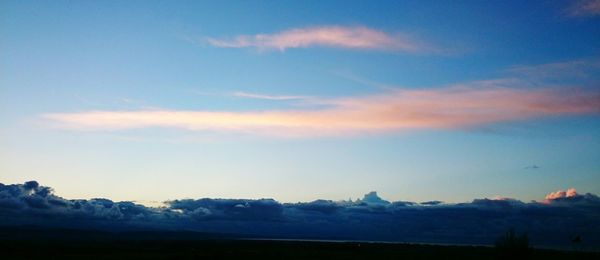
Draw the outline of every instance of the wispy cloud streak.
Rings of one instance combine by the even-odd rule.
[[[322,136],[394,132],[409,129],[462,129],[500,122],[523,120],[534,118],[586,114],[600,112],[600,95],[597,91],[574,89],[521,89],[498,87],[453,86],[444,88],[419,90],[396,90],[368,96],[327,99],[318,100],[318,107],[292,110],[272,110],[239,112],[217,111],[148,110],[134,111],[90,111],[74,113],[52,113],[41,116],[64,128],[84,130],[118,130],[157,127],[175,128],[191,130],[229,131],[280,136]]]
[[[548,63],[536,65],[519,65],[510,67],[507,71],[516,75],[520,76],[529,80],[534,79],[542,80],[549,79],[583,79],[597,75],[600,70],[600,59],[594,58],[596,59],[583,59],[560,62]]]
[[[232,96],[244,98],[258,99],[269,100],[279,101],[292,100],[300,100],[306,99],[310,98],[306,96],[286,95],[268,95],[252,93],[244,92],[234,92],[233,91]]]
[[[251,47],[263,50],[275,49],[281,51],[292,48],[304,48],[316,46],[355,49],[391,50],[395,51],[414,52],[432,51],[431,47],[417,41],[406,35],[400,34],[390,34],[374,29],[362,26],[347,27],[341,26],[321,26],[317,27],[298,28],[287,30],[272,34],[241,35],[231,39],[225,39],[207,38],[208,43],[216,47],[227,48],[242,48]]]
[[[578,0],[580,1],[575,1],[575,3],[567,9],[567,14],[570,16],[593,16],[600,15],[600,0]]]

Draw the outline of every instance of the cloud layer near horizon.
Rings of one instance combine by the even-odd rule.
[[[423,43],[418,42],[406,35],[398,34],[393,35],[374,29],[363,26],[320,26],[316,27],[296,28],[270,34],[241,35],[231,39],[224,39],[208,38],[207,42],[213,46],[223,48],[244,48],[249,47],[256,48],[260,50],[268,50],[273,49],[282,51],[292,48],[304,48],[316,46],[327,47],[351,49],[360,49],[383,50],[409,52],[413,53],[418,52],[432,51],[433,49]]]
[[[362,96],[311,100],[313,107],[291,110],[270,110],[237,112],[223,111],[153,110],[123,111],[89,111],[70,113],[44,113],[42,117],[63,128],[94,131],[135,129],[153,127],[175,128],[196,131],[226,131],[278,136],[298,136],[303,137],[392,132],[413,129],[464,129],[489,124],[538,118],[587,114],[600,112],[600,95],[597,91],[571,88],[513,88],[501,87],[496,83],[484,82],[479,85],[494,85],[490,86],[455,86],[442,88],[417,90],[397,89],[378,94]]]
[[[33,225],[43,227],[52,227],[116,231],[129,230],[184,230],[217,233],[242,234],[250,237],[263,238],[329,239],[446,243],[492,244],[497,237],[512,228],[528,232],[534,246],[570,247],[571,237],[580,235],[588,249],[598,249],[600,242],[600,198],[592,194],[579,194],[573,189],[550,193],[542,203],[534,202],[527,203],[508,198],[492,199],[475,199],[469,203],[447,204],[437,201],[419,203],[403,201],[389,202],[379,197],[376,192],[367,193],[362,200],[348,201],[317,200],[310,202],[280,203],[272,199],[188,199],[167,201],[165,207],[152,208],[130,202],[114,202],[108,199],[65,199],[53,194],[52,189],[32,181],[22,184],[0,185],[0,223],[5,226]]]

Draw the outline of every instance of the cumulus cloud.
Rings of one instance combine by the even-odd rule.
[[[391,203],[388,201],[384,200],[378,196],[377,192],[373,191],[364,195],[363,199],[362,199],[358,201],[369,205],[388,205]]]
[[[573,3],[567,10],[567,14],[571,16],[595,16],[600,15],[600,0],[576,0],[578,1],[573,1]]]
[[[114,202],[110,200],[101,198],[86,200],[68,200],[54,195],[52,188],[41,186],[35,181],[30,181],[23,184],[9,185],[0,184],[0,218],[3,224],[19,223],[24,224],[36,224],[39,219],[48,219],[42,224],[47,224],[51,223],[56,224],[66,221],[75,227],[84,226],[88,224],[99,225],[107,221],[115,228],[127,225],[141,225],[145,223],[138,221],[144,219],[149,220],[157,218],[164,213],[130,202]]]
[[[51,188],[42,186],[33,181],[22,184],[0,185],[0,223],[5,226],[35,225],[45,227],[58,227],[106,230],[182,230],[217,233],[242,234],[246,237],[269,238],[368,240],[441,243],[492,244],[498,236],[510,228],[516,228],[529,233],[532,243],[537,246],[570,247],[570,237],[577,235],[582,236],[585,246],[596,250],[600,244],[600,198],[592,194],[581,195],[572,190],[550,193],[544,203],[531,202],[527,203],[508,198],[478,199],[466,203],[446,204],[436,201],[420,203],[401,201],[389,202],[379,197],[376,192],[367,193],[362,200],[348,201],[317,200],[310,202],[280,203],[272,199],[188,199],[167,201],[162,208],[147,207],[130,202],[115,202],[109,199],[69,200],[55,195]]]
[[[566,190],[560,190],[547,194],[542,202],[542,203],[552,205],[577,205],[581,207],[597,207],[600,203],[600,197],[590,193],[582,194],[577,193],[576,189],[570,188]]]
[[[235,220],[275,220],[281,218],[283,208],[281,204],[271,199],[250,200],[238,199],[213,199],[203,198],[205,199],[193,200],[189,199],[183,200],[175,200],[166,202],[170,209],[178,210],[185,214],[191,214],[196,218],[204,219]]]
[[[243,48],[250,47],[265,50],[273,49],[282,51],[292,48],[305,48],[317,46],[326,47],[352,49],[388,50],[395,51],[412,52],[410,53],[418,52],[433,51],[433,48],[419,42],[404,34],[389,34],[382,31],[362,26],[316,26],[318,27],[295,28],[271,34],[241,35],[231,39],[225,39],[207,38],[208,43],[216,47],[225,48]]]
[[[578,196],[576,189],[572,188],[570,188],[565,191],[561,190],[549,193],[545,197],[546,200],[552,200],[562,198],[568,198]]]
[[[326,214],[331,214],[336,212],[344,206],[342,203],[336,202],[329,200],[316,200],[311,202],[305,203],[290,203],[286,205],[290,208],[297,209],[303,211],[316,212]]]
[[[274,110],[231,112],[225,111],[151,110],[127,111],[90,111],[70,113],[56,113],[42,114],[43,118],[60,127],[79,130],[121,130],[153,127],[174,128],[195,131],[225,131],[280,136],[318,136],[393,132],[411,129],[462,129],[489,124],[538,118],[598,113],[600,109],[600,93],[595,90],[564,88],[512,88],[501,86],[502,83],[488,81],[433,89],[398,89],[372,95],[315,100],[317,107],[289,110]]]

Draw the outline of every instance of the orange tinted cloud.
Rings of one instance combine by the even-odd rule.
[[[565,191],[561,190],[560,190],[553,192],[550,193],[545,196],[545,200],[542,202],[546,203],[550,203],[551,200],[559,199],[561,198],[565,198],[574,197],[578,195],[577,191],[573,188],[570,188]]]
[[[227,131],[282,136],[319,136],[395,132],[410,129],[460,129],[495,123],[535,118],[587,114],[600,112],[600,95],[596,92],[571,89],[520,89],[497,87],[474,88],[470,87],[447,87],[445,88],[418,90],[395,90],[375,95],[317,100],[317,107],[289,110],[274,110],[235,112],[223,111],[157,110],[122,111],[91,111],[72,113],[57,113],[41,115],[46,119],[63,128],[86,130],[118,130],[157,127],[185,129],[195,131]]]
[[[368,49],[393,50],[411,52],[419,52],[428,49],[422,43],[418,43],[406,35],[391,35],[381,31],[362,26],[347,27],[341,26],[322,26],[320,27],[296,28],[272,34],[242,35],[229,40],[209,38],[208,43],[216,47],[227,48],[237,48],[252,47],[260,49],[276,49],[281,51],[291,48],[304,48],[314,46],[319,46],[343,48],[356,49]]]

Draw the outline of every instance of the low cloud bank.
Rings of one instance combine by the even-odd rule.
[[[54,194],[52,189],[32,181],[22,184],[0,184],[0,223],[5,226],[33,225],[47,227],[80,228],[114,231],[131,230],[182,230],[217,233],[243,234],[263,238],[368,240],[386,241],[467,244],[492,244],[499,235],[512,227],[528,233],[534,246],[544,246],[570,248],[572,237],[581,236],[583,247],[591,249],[600,249],[600,198],[593,194],[579,194],[573,189],[551,193],[541,202],[524,202],[510,198],[478,199],[466,203],[446,204],[440,201],[431,201],[419,203],[403,201],[389,202],[379,197],[376,192],[367,193],[362,200],[347,201],[316,200],[311,202],[281,203],[271,199],[190,199],[167,201],[165,207],[153,208],[129,202],[114,202],[108,199],[71,200],[62,198]]]

